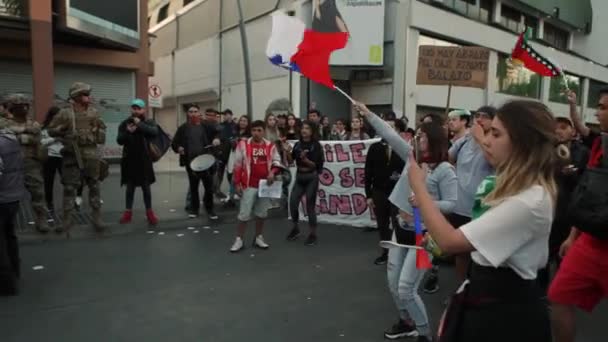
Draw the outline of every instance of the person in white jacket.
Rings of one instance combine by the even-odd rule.
[[[265,125],[263,121],[254,121],[251,126],[251,138],[241,140],[238,144],[235,152],[234,181],[236,192],[241,197],[238,218],[237,238],[229,251],[235,253],[243,250],[243,239],[248,223],[254,215],[256,219],[254,247],[265,249],[270,248],[262,236],[265,218],[271,205],[270,198],[259,197],[258,192],[260,181],[266,180],[269,186],[274,182],[275,176],[282,167],[280,156],[274,143],[265,139]]]
[[[43,166],[43,172],[45,196],[48,212],[48,223],[54,222],[55,218],[54,205],[54,199],[53,192],[55,180],[55,176],[58,172],[61,173],[63,160],[61,152],[63,148],[62,142],[52,137],[50,137],[46,128],[53,118],[59,111],[60,107],[51,107],[47,113],[41,132],[41,143],[48,151],[48,157]]]

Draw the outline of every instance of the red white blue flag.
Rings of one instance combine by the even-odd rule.
[[[270,61],[275,65],[295,71],[312,80],[334,90],[334,84],[330,75],[329,59],[333,51],[344,48],[348,41],[348,32],[319,32],[306,28],[305,24],[297,18],[291,17],[279,11],[272,14],[272,31],[268,42],[266,54]]]

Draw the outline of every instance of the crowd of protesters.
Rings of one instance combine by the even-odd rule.
[[[234,117],[231,110],[200,109],[195,103],[187,107],[187,122],[180,126],[170,143],[187,175],[189,184],[185,210],[192,219],[199,216],[200,205],[199,184],[204,186],[203,205],[209,219],[216,220],[214,196],[222,200],[226,206],[238,206],[238,227],[230,252],[242,251],[248,222],[255,221],[254,247],[267,250],[270,246],[263,237],[264,223],[270,209],[281,203],[259,196],[258,189],[264,181],[269,185],[280,179],[287,185],[293,176],[293,189],[284,203],[290,208],[292,226],[286,240],[294,241],[301,236],[299,205],[304,201],[308,218],[307,245],[316,245],[319,233],[315,206],[320,177],[324,168],[323,140],[348,141],[381,138],[370,146],[365,165],[365,193],[369,207],[375,212],[380,241],[388,242],[373,263],[387,266],[388,289],[393,298],[399,317],[397,322],[385,332],[386,339],[417,337],[419,342],[433,341],[432,323],[418,289],[434,294],[440,286],[440,259],[445,255],[454,256],[457,278],[463,284],[452,297],[441,326],[441,334],[450,341],[575,341],[575,307],[589,312],[608,295],[608,229],[605,225],[607,180],[605,170],[608,165],[608,90],[601,90],[597,115],[601,134],[585,126],[577,112],[577,95],[569,90],[570,116],[555,118],[548,107],[536,101],[513,100],[498,108],[483,106],[474,111],[461,109],[450,111],[446,118],[435,114],[424,115],[413,130],[405,117],[389,112],[379,117],[362,104],[354,104],[359,115],[332,121],[314,108],[303,121],[292,114],[266,114],[264,120],[251,121],[248,116]],[[135,188],[141,187],[148,221],[153,226],[159,221],[152,208],[151,186],[156,180],[148,142],[162,132],[154,120],[147,119],[145,101],[136,98],[131,104],[131,115],[119,125],[117,141],[123,148],[120,184],[125,186],[125,210],[119,223],[131,223]],[[51,136],[48,127],[60,110],[51,107],[39,133],[48,154],[42,168],[48,212],[53,213],[53,184],[56,173],[62,173],[62,140]],[[0,131],[2,166],[13,165],[10,169],[0,169],[0,185],[7,187],[24,180],[14,173],[20,167],[11,163],[19,145],[8,127]],[[1,214],[3,240],[9,248],[0,261],[0,282],[10,269],[19,276],[13,223]],[[417,266],[416,212],[420,213],[422,226],[433,263],[430,273]],[[0,214],[14,210],[15,193],[2,189]],[[210,153],[216,163],[202,171],[192,170],[191,161]],[[229,186],[228,195],[220,191],[225,177]],[[512,317],[517,317],[519,329],[513,329]]]

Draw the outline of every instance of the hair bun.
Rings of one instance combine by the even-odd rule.
[[[569,161],[570,159],[570,151],[567,145],[562,143],[561,143],[556,146],[556,152],[557,156],[560,160],[561,161]]]

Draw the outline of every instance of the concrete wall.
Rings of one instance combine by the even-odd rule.
[[[608,32],[608,23],[605,19],[604,15],[608,12],[608,1],[604,0],[591,0],[592,10],[593,8],[592,30],[591,34],[585,34],[582,32],[574,34],[573,50],[586,56],[597,63],[604,65],[608,65],[608,54],[606,50],[606,35]]]

